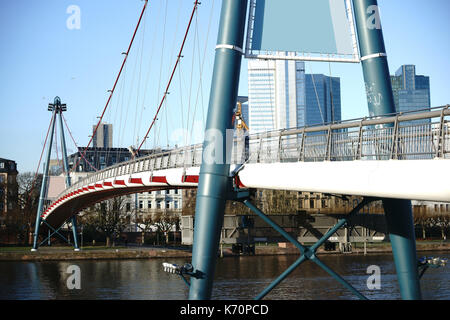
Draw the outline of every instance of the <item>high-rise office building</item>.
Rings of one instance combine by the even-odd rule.
[[[94,135],[93,140],[93,147],[96,148],[112,148],[113,142],[113,131],[112,124],[110,124],[100,123]],[[94,125],[93,128],[93,132],[95,131],[96,125]]]
[[[297,116],[298,114],[297,110],[305,107],[305,67],[304,62],[296,61],[249,60],[248,67],[249,116],[248,124],[252,133],[296,127],[298,122]]]
[[[275,129],[275,77],[275,61],[248,60],[248,90],[249,104],[250,106],[248,123],[251,133],[254,133],[271,130]]]
[[[340,78],[336,77],[331,77],[320,74],[306,74],[306,88],[305,92],[306,102],[306,108],[304,108],[304,114],[298,117],[299,119],[298,126],[307,126],[333,122],[341,120],[341,103],[340,82]]]
[[[248,67],[249,121],[250,133],[292,128],[325,123],[341,120],[340,78],[316,74],[305,74],[305,63],[300,61],[249,60]]]
[[[391,80],[393,91],[395,106],[397,112],[402,112],[424,110],[422,111],[429,110],[431,106],[430,91],[430,80],[428,76],[416,75],[416,67],[413,65],[402,65],[396,72],[394,76],[391,76]]]

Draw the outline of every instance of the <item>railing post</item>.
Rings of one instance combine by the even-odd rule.
[[[195,165],[195,152],[196,146],[194,145],[192,149],[192,159],[191,163],[194,168]]]
[[[277,157],[279,162],[282,162],[282,131],[283,130],[279,131],[279,135],[278,148],[278,155]]]
[[[444,140],[445,134],[445,121],[444,123],[445,117],[445,111],[446,109],[447,111],[448,107],[447,105],[446,107],[442,109],[440,119],[439,135],[438,140],[436,151],[436,158],[440,157],[444,158],[445,154],[445,138]]]
[[[166,169],[169,169],[170,167],[171,153],[172,152],[169,152],[167,158],[167,162]]]
[[[365,118],[364,119],[360,121],[359,136],[359,142],[356,156],[355,160],[359,159],[360,160],[362,159],[362,155],[363,139],[363,132],[364,134],[363,126],[363,122]]]
[[[247,8],[247,0],[223,0],[218,35],[210,95],[208,114],[206,125],[202,163],[200,171],[197,193],[194,233],[194,241],[192,253],[192,265],[198,277],[192,277],[189,295],[189,299],[210,299],[211,297],[215,266],[218,253],[220,237],[220,231],[222,227],[225,204],[230,180],[229,176],[230,166],[226,143],[226,129],[232,129],[231,122],[233,109],[237,102],[237,97],[242,56],[242,50]],[[221,159],[217,157],[218,152],[222,154]],[[212,160],[212,153],[216,154]]]
[[[392,134],[391,151],[390,159],[398,159],[398,136],[399,126],[398,119],[398,115],[397,115],[395,120],[394,129]]]
[[[447,105],[443,111],[442,124],[443,127],[442,132],[442,156],[443,160],[445,157],[445,153],[449,151],[447,149],[446,151],[446,147],[445,140],[446,136],[445,119],[445,109],[446,111],[449,107],[449,105]]]
[[[332,136],[332,132],[331,125],[330,125],[328,130],[327,141],[326,159],[328,161],[332,160],[331,159],[331,149],[332,145],[331,142]]]
[[[259,144],[257,156],[257,163],[260,163],[261,159],[262,142],[262,134],[260,135]]]
[[[303,163],[305,160],[305,143],[306,137],[305,128],[303,128],[302,138],[300,154],[299,157]]]
[[[378,116],[395,113],[395,106],[387,58],[377,0],[354,0],[353,2],[363,71],[370,116]],[[421,299],[420,285],[417,264],[416,244],[412,216],[411,200],[403,200],[383,199],[388,230],[393,252],[401,295],[403,299]]]

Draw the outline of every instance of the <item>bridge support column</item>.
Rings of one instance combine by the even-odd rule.
[[[412,211],[411,201],[407,200],[385,199],[383,201],[388,231],[394,257],[397,275],[401,294],[403,299],[408,300],[421,299],[421,295],[419,279],[418,265],[413,218]]]
[[[366,91],[370,116],[379,116],[396,112],[382,29],[377,0],[354,0],[353,2],[361,56]],[[416,246],[412,214],[411,201],[405,200],[383,199],[388,230],[393,252],[402,299],[421,299],[420,287],[417,264]],[[377,160],[388,160],[381,158]]]
[[[202,300],[211,298],[214,271],[217,258],[225,204],[230,181],[229,175],[231,152],[227,146],[227,129],[232,129],[232,112],[237,102],[237,98],[241,61],[247,6],[247,0],[223,0],[222,5],[215,59],[205,134],[205,141],[203,147],[203,158],[200,173],[197,193],[192,264],[197,276],[192,278],[189,294],[189,299],[198,299]]]

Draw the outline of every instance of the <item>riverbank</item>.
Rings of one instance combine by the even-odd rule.
[[[0,247],[0,261],[57,261],[80,260],[133,259],[180,258],[191,258],[191,247],[115,247],[111,248],[101,247],[87,247],[77,252],[69,247],[42,247],[36,252],[31,252],[29,247]],[[275,245],[260,245],[255,247],[255,255],[298,255],[299,251],[294,247],[283,248]],[[450,251],[450,243],[446,242],[424,242],[418,241],[417,246],[418,256],[429,255],[427,252],[440,251]],[[367,254],[382,253],[386,253],[393,252],[389,243],[375,243],[367,245],[366,250]],[[358,244],[353,246],[351,253],[344,254],[364,254],[363,244]],[[237,256],[240,255],[233,253],[230,247],[225,247],[222,252],[224,257]],[[321,247],[317,253],[318,255],[325,254],[343,254],[338,251],[326,251]]]

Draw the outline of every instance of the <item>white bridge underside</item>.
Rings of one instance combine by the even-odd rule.
[[[450,160],[398,160],[374,161],[311,162],[256,164],[249,164],[238,174],[242,184],[249,188],[256,188],[316,192],[349,195],[418,200],[444,202],[450,202]]]
[[[238,176],[241,184],[247,188],[299,191],[361,196],[443,202],[450,202],[450,159],[445,159],[430,160],[342,161],[275,163],[255,163],[247,164],[239,171]],[[181,168],[166,169],[150,172],[142,172],[103,180],[84,186],[87,190],[81,191],[74,195],[63,197],[54,202],[44,213],[43,217],[51,226],[58,226],[71,216],[92,204],[113,197],[133,193],[164,189],[183,188],[192,188],[198,185],[194,182],[183,182],[183,176],[198,177],[199,166],[185,169]],[[163,177],[168,182],[150,182],[152,177]],[[140,179],[142,183],[130,183],[131,179]],[[105,186],[106,181],[113,186]],[[122,180],[121,185],[115,183]],[[96,188],[95,185],[104,185]],[[231,169],[234,170],[234,164]]]

